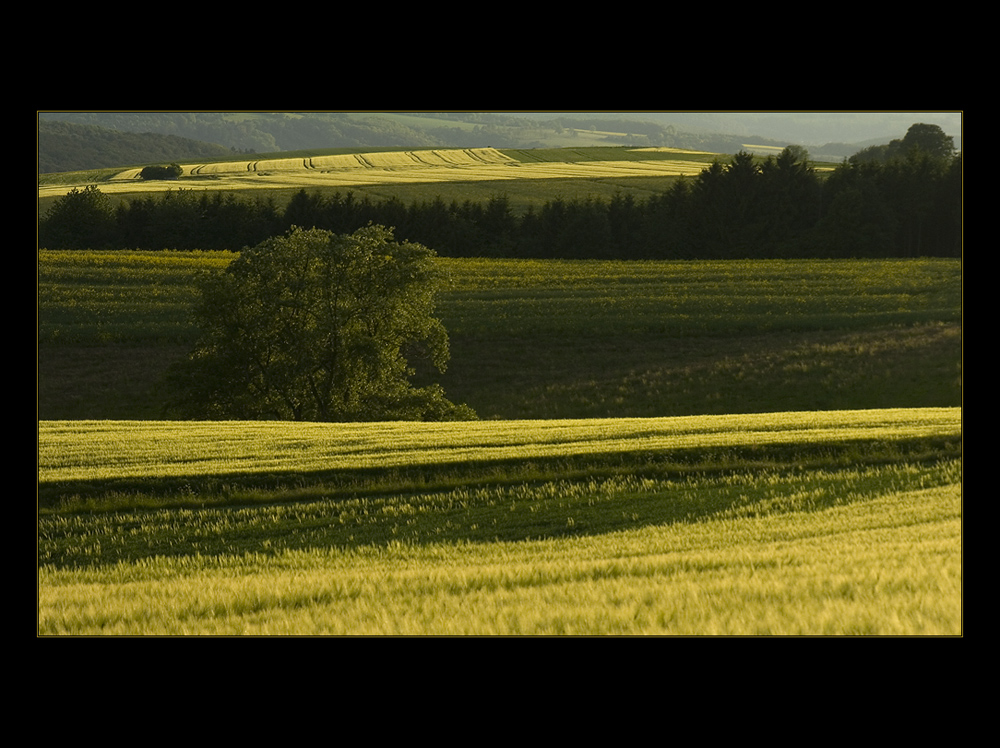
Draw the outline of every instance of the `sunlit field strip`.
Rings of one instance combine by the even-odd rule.
[[[305,158],[285,158],[182,165],[185,176],[228,174],[246,174],[255,172],[296,171],[307,169],[357,170],[400,169],[424,169],[436,167],[477,167],[482,165],[515,163],[512,159],[493,149],[479,149],[402,151],[328,155]],[[137,180],[142,169],[136,168],[123,171],[117,176],[119,180]]]
[[[172,189],[274,188],[284,186],[340,186],[432,182],[539,179],[600,179],[637,176],[650,177],[697,175],[707,166],[703,161],[666,160],[632,161],[543,162],[531,163],[517,162],[497,152],[495,158],[486,149],[479,149],[475,154],[465,151],[436,151],[328,156],[309,159],[298,158],[183,165],[185,175],[178,181],[145,181],[139,179],[139,169],[124,170],[113,180],[101,184],[101,192],[154,192]],[[71,187],[51,185],[39,188],[39,197],[55,196],[67,193]]]
[[[715,447],[839,441],[862,439],[899,439],[935,435],[953,435],[961,433],[960,408],[931,408],[659,418],[532,421],[496,421],[465,423],[396,423],[339,424],[260,422],[45,421],[39,424],[39,483],[146,476],[151,477],[239,474],[289,470],[308,471],[572,456]]]
[[[512,162],[493,164],[475,162],[447,164],[404,163],[338,168],[318,166],[308,169],[298,159],[298,165],[287,168],[271,167],[265,162],[259,162],[254,170],[213,168],[210,173],[255,176],[262,180],[287,178],[288,174],[274,173],[284,171],[326,182],[349,184],[366,184],[374,181],[397,182],[409,181],[542,179],[559,178],[604,178],[626,176],[661,176],[698,175],[706,166],[701,162],[671,161],[591,162],[573,163],[522,163]],[[179,182],[185,186],[189,183]]]
[[[633,148],[628,150],[636,152],[674,153],[682,153],[694,155],[703,155],[708,156],[717,155],[713,153],[705,151],[698,151],[686,149],[682,149],[671,147],[660,146],[658,147],[649,147]]]

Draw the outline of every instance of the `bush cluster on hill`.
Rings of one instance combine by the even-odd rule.
[[[148,166],[142,169],[140,173],[140,178],[144,180],[170,180],[177,179],[183,174],[183,169],[177,164],[172,164],[168,166]]]

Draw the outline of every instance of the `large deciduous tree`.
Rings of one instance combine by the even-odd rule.
[[[934,158],[949,161],[955,156],[954,138],[945,134],[939,126],[921,123],[915,123],[908,130],[901,142],[900,149],[904,156],[914,149],[920,150]]]
[[[447,331],[433,313],[439,282],[433,251],[419,244],[395,241],[390,230],[371,224],[347,236],[323,230],[294,228],[287,234],[246,249],[221,273],[205,275],[201,284],[201,300],[195,315],[204,333],[188,357],[173,369],[168,379],[177,396],[172,403],[180,416],[214,419],[267,419],[323,421],[464,419],[476,417],[470,408],[449,403],[439,385],[417,388],[409,381],[414,372],[407,358],[423,354],[442,372],[449,355]]]

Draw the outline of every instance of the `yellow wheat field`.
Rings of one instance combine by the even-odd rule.
[[[652,177],[698,175],[707,165],[699,160],[602,161],[522,163],[492,148],[469,148],[361,153],[299,158],[248,160],[206,164],[181,164],[184,173],[178,181],[146,181],[139,178],[140,168],[124,169],[110,181],[101,184],[102,193],[155,192],[175,188],[213,190],[294,187],[344,187],[380,184],[426,183],[460,181],[547,179],[602,179],[624,177]],[[51,185],[39,188],[39,197],[58,196],[66,193],[73,187],[68,185]]]

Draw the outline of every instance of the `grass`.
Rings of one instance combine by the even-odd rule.
[[[843,330],[961,321],[961,266],[958,260],[798,260],[629,262],[439,258],[438,263],[450,281],[441,298],[439,312],[451,335],[468,337],[552,334],[578,336],[635,334],[686,337],[802,330]],[[192,281],[198,272],[222,270],[236,255],[226,252],[42,251],[38,263],[39,342],[46,343],[136,342],[174,338],[187,342],[197,332],[190,327],[188,315],[196,294]]]
[[[196,334],[187,321],[196,271],[224,266],[232,256],[212,253],[39,253],[38,631],[40,635],[857,635],[954,636],[962,634],[961,265],[954,261],[690,263],[614,263],[441,260],[451,279],[439,309],[452,338],[453,358],[442,380],[450,399],[471,403],[487,420],[464,424],[157,423],[157,378]]]
[[[960,461],[942,461],[831,469],[770,469],[654,478],[622,475],[282,503],[194,509],[56,514],[40,520],[39,632],[44,635],[953,635],[962,633]]]
[[[469,403],[484,418],[648,417],[715,413],[958,405],[961,401],[961,263],[953,260],[694,262],[615,262],[440,259],[451,282],[440,298],[439,313],[451,337],[452,359],[446,373],[419,372],[418,381],[439,380],[452,400]],[[199,270],[221,268],[233,258],[230,253],[43,252],[39,256],[39,416],[44,419],[162,418],[159,379],[171,361],[183,356],[196,334],[187,317],[195,297],[193,277]]]
[[[72,422],[40,423],[39,628],[40,635],[951,635],[961,634],[961,410],[959,408],[683,418],[441,424],[364,424]]]
[[[649,262],[441,259],[442,266],[452,277],[452,287],[441,303],[441,316],[455,335],[570,333],[580,336],[632,333],[648,335],[698,336],[769,331],[852,329],[885,325],[959,321],[960,317],[961,266],[954,260],[831,261],[827,260],[659,261]]]

